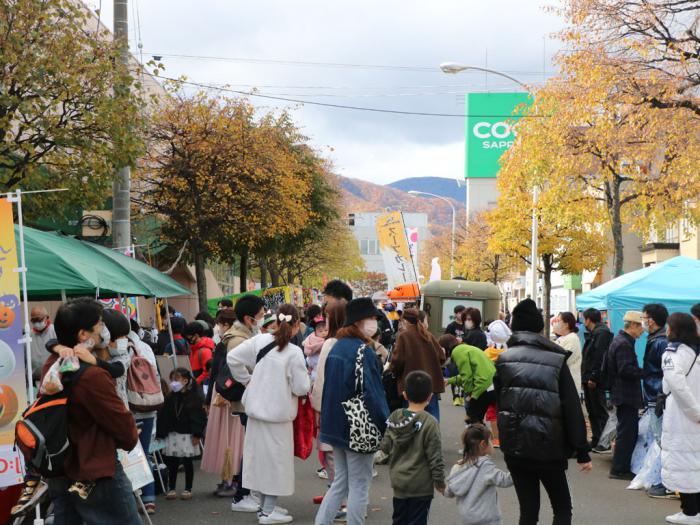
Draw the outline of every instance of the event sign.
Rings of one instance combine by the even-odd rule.
[[[133,492],[148,485],[154,481],[153,474],[141,444],[138,441],[136,447],[128,453],[122,450],[118,450],[118,458],[124,470],[125,474],[132,484]]]
[[[12,203],[5,199],[0,199],[0,488],[23,482],[23,465],[18,453],[14,450],[14,426],[22,411],[27,405],[27,393],[25,359],[25,348],[23,336],[23,321],[20,306],[20,289],[18,267],[18,258],[13,219]]]
[[[377,216],[376,227],[380,251],[383,258],[389,290],[398,285],[417,282],[417,278],[406,233],[402,212],[391,212]]]
[[[516,116],[518,107],[523,104],[532,103],[529,94],[524,92],[514,93],[470,93],[466,95],[466,155],[465,178],[495,178],[500,168],[499,161],[504,152],[512,146],[516,137],[515,126],[520,117]]]

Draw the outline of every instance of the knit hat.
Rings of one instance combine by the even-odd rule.
[[[488,331],[487,338],[491,340],[493,344],[500,348],[504,346],[510,338],[512,334],[511,330],[505,322],[501,320],[495,320],[488,327]]]
[[[523,331],[536,333],[540,333],[544,328],[544,320],[535,302],[528,297],[516,305],[512,312],[511,329],[514,331]]]

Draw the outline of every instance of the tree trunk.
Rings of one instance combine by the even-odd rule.
[[[544,271],[543,282],[544,280],[543,293],[544,327],[545,337],[549,338],[550,334],[550,321],[551,307],[551,276],[553,269],[552,258],[554,257],[550,254],[544,254],[542,257]]]
[[[208,311],[207,298],[206,267],[206,260],[202,246],[197,242],[191,242],[195,269],[195,275],[197,286],[197,290],[199,311]]]
[[[279,287],[280,283],[280,273],[276,261],[270,261],[269,266],[269,270],[271,281],[271,285],[274,289],[274,287]]]
[[[497,253],[494,257],[493,273],[492,278],[492,283],[495,285],[499,284],[498,283],[499,271],[500,255]]]
[[[241,293],[247,292],[248,267],[249,255],[247,250],[244,250],[240,255],[240,285]]]
[[[291,268],[288,268],[287,271],[287,280],[286,278],[287,283],[285,283],[289,285],[293,284],[294,278],[293,272]]]
[[[608,210],[611,222],[611,227],[614,246],[614,256],[613,277],[617,277],[623,274],[624,256],[623,229],[621,215],[621,204],[620,200],[621,182],[616,175],[611,185],[606,183],[606,189],[608,205]]]
[[[267,260],[263,257],[259,258],[260,277],[261,289],[266,289],[268,286],[268,282],[267,275],[268,277],[267,264]]]

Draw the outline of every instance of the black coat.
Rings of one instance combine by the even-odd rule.
[[[612,402],[615,406],[626,405],[636,408],[641,408],[643,404],[641,386],[640,382],[644,371],[639,367],[635,347],[635,339],[624,331],[620,331],[613,340],[608,351],[605,365],[606,379]]]
[[[580,463],[590,462],[585,423],[577,390],[570,372],[565,363],[570,353],[541,335],[529,332],[514,332],[507,344],[509,350],[499,355],[496,365],[497,372],[494,381],[498,402],[498,424],[502,451],[509,460],[523,460],[554,464],[565,469],[566,461],[575,453]]]
[[[192,388],[176,393],[172,392],[166,396],[164,406],[158,411],[156,436],[163,439],[171,432],[183,434],[190,434],[196,437],[203,437],[207,421],[206,413],[203,405],[204,401],[198,385],[195,383]]]
[[[584,385],[590,380],[602,386],[602,382],[601,372],[603,361],[613,339],[613,334],[605,324],[599,324],[592,331],[585,334],[585,341],[582,351],[581,378]]]
[[[474,329],[465,331],[463,337],[463,343],[472,346],[485,350],[488,346],[487,337],[483,330],[479,328]]]

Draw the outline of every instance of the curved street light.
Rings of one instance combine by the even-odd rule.
[[[454,263],[455,241],[455,224],[456,210],[454,206],[450,200],[444,197],[430,193],[412,190],[407,192],[409,194],[413,196],[423,195],[426,196],[439,199],[445,202],[449,205],[452,210],[452,222],[451,245],[450,277],[452,280],[454,277]]]

